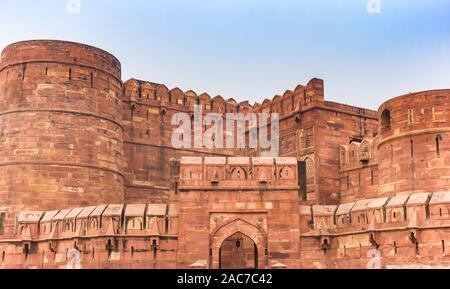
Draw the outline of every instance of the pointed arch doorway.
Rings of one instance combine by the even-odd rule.
[[[258,254],[259,256],[258,248],[254,241],[247,236],[239,232],[231,236],[224,241],[219,251],[219,269],[258,269],[259,265]]]
[[[267,240],[265,232],[259,227],[240,219],[236,219],[227,223],[212,232],[211,237],[211,258],[210,263],[212,269],[264,269],[266,266],[266,258]]]

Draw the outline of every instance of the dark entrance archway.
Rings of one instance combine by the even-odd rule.
[[[252,239],[245,235],[241,233],[236,233],[225,240],[222,245],[219,252],[219,269],[258,269],[258,247]]]
[[[225,246],[222,254],[221,250],[226,240],[230,240],[234,238],[235,235],[240,234],[250,239],[257,246],[257,254],[254,254],[258,260],[254,263],[258,268],[264,269],[267,265],[267,243],[266,235],[262,229],[239,218],[230,221],[211,232],[210,247],[210,268],[219,270],[221,261],[226,261],[225,257],[227,252]],[[236,241],[235,239],[234,246],[237,245]],[[223,254],[224,258],[220,258]]]

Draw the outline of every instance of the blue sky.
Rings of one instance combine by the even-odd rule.
[[[325,79],[326,99],[343,103],[375,109],[385,100],[409,92],[440,88],[450,88],[450,0],[381,0],[381,14],[369,14],[367,8],[368,0],[162,0],[81,0],[81,13],[70,14],[66,8],[67,0],[2,0],[0,15],[0,48],[16,41],[31,39],[60,39],[86,43],[103,48],[121,59],[124,80],[132,77],[166,84],[169,88],[178,87],[186,91],[192,89],[198,93],[207,92],[213,96],[261,102],[316,77]]]

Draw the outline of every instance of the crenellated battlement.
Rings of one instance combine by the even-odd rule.
[[[70,269],[91,268],[176,268],[176,262],[179,218],[179,210],[178,203],[173,202],[169,204],[132,204],[128,205],[118,204],[96,206],[50,211],[19,212],[16,218],[15,238],[0,241],[0,250],[2,254],[0,261],[0,268],[66,268]]]
[[[238,103],[232,98],[226,100],[221,96],[212,97],[206,93],[198,94],[191,90],[184,92],[179,88],[168,89],[166,85],[133,79],[130,79],[123,84],[123,101],[132,103],[158,107],[162,110],[166,109],[170,109],[193,112],[194,105],[200,105],[205,113],[211,112],[218,113],[245,113],[249,112],[260,113],[279,113],[282,117],[315,104],[323,104],[324,100],[324,87],[323,80],[317,79],[312,79],[306,86],[298,85],[294,91],[288,89],[282,96],[277,94],[272,100],[267,99],[261,104],[256,103],[252,106],[246,101]]]
[[[450,192],[440,192],[436,193],[418,193],[410,195],[399,195],[390,198],[386,197],[374,199],[365,199],[354,202],[331,206],[316,205],[311,207],[300,209],[304,217],[308,216],[313,221],[310,228],[305,230],[306,235],[314,234],[325,235],[337,235],[352,232],[362,232],[384,230],[399,228],[408,228],[413,229],[431,227],[446,227],[450,226]]]
[[[3,49],[0,65],[0,205],[0,268],[55,268],[70,266],[74,256],[79,256],[83,268],[318,268],[364,268],[371,257],[365,257],[370,250],[379,250],[386,268],[391,265],[430,264],[450,265],[448,239],[450,227],[450,138],[449,89],[441,89],[408,94],[387,101],[377,111],[326,101],[323,80],[314,78],[307,83],[256,103],[168,87],[162,84],[135,79],[121,83],[121,63],[112,55],[100,49],[87,45],[61,41],[42,40],[15,43]],[[194,145],[173,146],[174,114],[183,113],[190,115],[193,135],[213,137],[204,133],[212,127],[205,118],[194,114],[195,106],[200,106],[204,115],[213,113],[227,119],[227,114],[276,113],[280,115],[278,137],[269,132],[268,138],[279,144],[279,158],[259,158],[264,148],[249,149],[227,144],[222,148],[209,149],[191,139]],[[224,143],[232,137],[250,142],[249,129],[245,123],[246,134],[224,121],[225,126],[238,132],[225,131]],[[50,211],[62,205],[70,209]],[[199,127],[191,120],[200,120],[204,123]],[[243,250],[234,250],[238,240]],[[186,135],[180,135],[178,139],[187,140]]]
[[[309,268],[375,268],[415,268],[448,267],[448,257],[450,253],[447,238],[450,226],[450,191],[435,193],[420,193],[409,195],[398,195],[390,198],[386,197],[374,199],[367,199],[335,206],[300,206],[302,250],[302,266]],[[379,256],[379,264],[372,264],[374,254]]]
[[[117,204],[104,205],[81,208],[76,208],[51,211],[21,212],[17,214],[16,239],[23,242],[39,241],[53,241],[69,239],[76,239],[92,237],[104,237],[137,236],[158,238],[162,236],[176,236],[178,233],[178,204],[174,203],[170,204],[133,204],[129,205]]]

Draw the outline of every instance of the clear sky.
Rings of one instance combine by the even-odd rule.
[[[0,48],[16,41],[32,39],[62,39],[94,45],[111,52],[122,61],[124,81],[131,77],[165,84],[170,88],[179,87],[185,91],[192,89],[198,93],[207,92],[212,96],[220,95],[242,101],[261,102],[316,77],[325,79],[326,99],[343,103],[375,109],[385,100],[405,93],[436,88],[450,88],[450,0],[381,0],[381,13],[368,13],[367,6],[369,0],[125,0],[81,0],[81,9],[67,9],[66,2],[78,0],[0,0]]]

